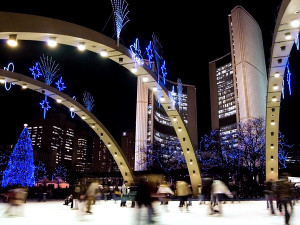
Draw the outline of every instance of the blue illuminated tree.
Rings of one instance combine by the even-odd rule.
[[[222,136],[219,130],[212,130],[207,136],[207,134],[201,137],[200,140],[199,148],[196,152],[200,161],[202,165],[202,171],[205,172],[213,171],[217,171],[219,176],[221,176],[224,181],[228,175],[233,172],[239,170],[239,164],[241,153],[236,147],[236,139],[231,135],[226,135]]]
[[[37,165],[35,166],[35,170],[34,175],[37,182],[41,179],[48,176],[47,175],[45,164],[40,161],[39,161]]]
[[[54,175],[51,177],[56,178],[60,178],[65,181],[66,181],[66,179],[68,175],[68,169],[64,166],[59,166],[55,168],[55,170],[52,175]]]
[[[8,185],[14,185],[29,186],[33,186],[35,182],[34,175],[35,165],[34,167],[33,153],[32,142],[26,125],[21,133],[16,145],[15,146],[10,157],[7,167],[3,174],[2,185],[4,187]]]
[[[3,173],[6,167],[7,167],[8,161],[9,159],[8,154],[7,154],[4,152],[0,152],[0,177],[2,178]]]
[[[153,144],[149,145],[144,149],[140,150],[147,155],[144,162],[138,162],[142,165],[146,165],[147,170],[160,171],[166,173],[167,173],[174,170],[185,168],[185,159],[183,155],[183,153],[181,149],[179,140],[175,140],[173,141],[169,141],[169,142],[162,145],[162,144],[156,141],[153,142]]]
[[[202,171],[208,172],[213,170],[218,172],[225,180],[228,174],[235,174],[241,179],[247,177],[251,180],[256,177],[264,177],[265,173],[265,122],[263,118],[254,118],[243,122],[237,123],[238,127],[237,131],[226,135],[219,130],[214,130],[208,135],[204,135],[201,139],[197,153],[202,165]],[[287,151],[291,146],[286,144],[283,135],[279,131],[278,146],[278,163],[279,169],[286,168],[286,159]]]

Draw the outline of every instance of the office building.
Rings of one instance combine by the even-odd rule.
[[[134,170],[135,158],[135,134],[133,130],[126,130],[124,131],[123,131],[121,139],[121,148],[125,156],[128,161],[129,165],[130,166],[132,170]]]
[[[259,26],[252,16],[244,9],[240,6],[236,6],[231,12],[228,18],[229,24],[231,52],[209,63],[210,88],[211,106],[211,125],[213,130],[220,129],[221,135],[234,134],[236,130],[238,122],[244,122],[248,119],[259,118],[265,119],[266,109],[267,81],[267,77],[262,34]]]

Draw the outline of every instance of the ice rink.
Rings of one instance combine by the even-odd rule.
[[[4,215],[4,211],[8,208],[8,204],[0,203],[0,225],[49,225],[47,224],[55,225],[93,224],[102,225],[127,225],[148,224],[146,218],[147,210],[143,208],[139,210],[137,207],[131,208],[131,203],[127,202],[127,207],[120,207],[120,201],[114,202],[113,200],[105,201],[97,201],[95,205],[92,205],[92,214],[86,214],[79,210],[73,210],[68,206],[63,205],[63,200],[57,201],[38,202],[30,199],[23,207],[23,215]],[[265,201],[245,201],[232,203],[228,202],[223,205],[223,215],[208,215],[208,205],[199,205],[199,201],[193,201],[192,206],[179,208],[179,201],[170,201],[168,205],[162,205],[158,202],[153,203],[155,214],[153,218],[155,222],[152,224],[161,225],[223,225],[284,225],[284,216],[277,211],[275,216],[270,215],[269,209],[267,210]],[[296,203],[290,223],[290,225],[300,225],[300,203]],[[139,221],[137,221],[137,214],[139,211],[141,216]]]

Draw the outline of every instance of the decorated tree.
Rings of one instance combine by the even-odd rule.
[[[0,152],[0,177],[2,178],[3,173],[5,169],[7,166],[9,158],[5,152]]]
[[[66,167],[64,166],[58,166],[53,173],[53,178],[60,178],[65,181],[66,181],[67,175],[68,175],[68,171]]]
[[[40,179],[41,179],[47,176],[45,165],[45,164],[40,161],[39,161],[37,165],[35,167],[34,176],[37,183]]]
[[[265,169],[265,121],[261,118],[254,118],[247,121],[238,123],[238,128],[236,131],[226,135],[219,130],[214,130],[208,135],[201,137],[199,148],[197,153],[202,165],[202,171],[207,172],[213,171],[216,172],[226,181],[230,174],[235,174],[237,180],[247,180],[255,183],[258,177],[261,177],[264,181]],[[283,135],[279,131],[278,148],[278,155],[279,169],[285,168],[287,149],[291,147],[285,143]]]
[[[155,141],[154,142],[153,144],[147,146],[147,148],[140,150],[145,153],[147,157],[145,159],[143,162],[140,162],[141,165],[146,165],[147,170],[152,170],[164,172],[168,173],[169,172],[173,170],[185,168],[185,160],[180,145],[179,140],[175,140],[177,141],[170,141],[167,143],[162,145],[162,144]]]
[[[239,163],[240,153],[236,147],[236,140],[233,135],[226,135],[222,136],[219,130],[212,130],[209,135],[205,135],[201,137],[200,141],[199,148],[196,152],[201,162],[202,166],[202,171],[204,172],[215,171],[221,176],[223,180],[227,179],[228,175],[234,171],[238,171]]]
[[[26,123],[23,130],[21,133],[16,145],[15,146],[10,157],[7,167],[3,174],[2,185],[4,187],[8,185],[33,186],[35,182],[34,175],[35,165],[34,167],[33,153],[32,142],[28,131]]]

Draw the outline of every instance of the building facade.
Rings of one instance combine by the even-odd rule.
[[[45,164],[47,172],[52,173],[55,169],[57,165],[64,165],[70,169],[73,163],[72,161],[73,157],[73,150],[75,143],[75,124],[71,122],[67,121],[65,114],[49,114],[46,119],[39,118],[34,120],[29,123],[28,128],[31,137],[34,153],[35,162],[41,161]]]
[[[46,119],[40,118],[35,119],[29,123],[28,129],[31,137],[34,153],[34,157],[36,164],[40,161],[44,163],[46,168],[46,171],[51,174],[58,165],[63,165],[71,172],[88,175],[91,174],[115,172],[119,171],[118,167],[112,155],[100,138],[92,131],[85,130],[81,128],[76,128],[76,124],[68,120],[66,115],[62,113],[55,114],[48,114]],[[130,134],[131,136],[135,134]]]
[[[267,78],[264,50],[261,30],[259,26],[252,16],[244,9],[240,6],[236,6],[231,12],[229,16],[229,27],[231,51],[230,53],[209,63],[210,88],[211,108],[211,125],[213,130],[218,129],[221,131],[221,135],[235,133],[238,122],[242,122],[249,119],[256,118],[261,118],[265,119],[266,115]]]
[[[99,173],[114,172],[120,171],[119,170],[117,164],[110,152],[105,145],[98,136],[95,136],[93,140],[93,149],[92,164],[91,169],[88,171],[95,174]]]
[[[173,126],[172,123],[161,105],[163,103],[158,100],[154,94],[155,89],[151,90],[148,89],[141,79],[138,79],[137,92],[136,124],[135,147],[135,171],[142,171],[147,169],[147,165],[151,159],[149,157],[149,146],[158,145],[163,147],[169,145],[176,145],[180,144]],[[166,80],[165,86],[169,92],[169,97],[173,99],[173,104],[180,113],[181,117],[182,117],[195,149],[198,147],[197,126],[197,116],[196,93],[196,89],[194,85],[183,84],[179,78],[177,82]],[[181,152],[181,147],[177,150]]]
[[[121,141],[121,149],[122,149],[125,156],[128,161],[129,164],[132,170],[134,170],[135,160],[135,132],[132,130],[124,130],[122,134]]]

